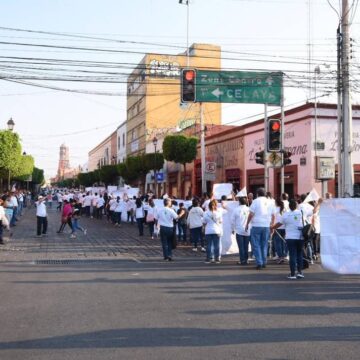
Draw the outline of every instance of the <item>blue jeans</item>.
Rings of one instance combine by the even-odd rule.
[[[302,240],[287,239],[287,244],[289,251],[289,262],[291,274],[293,277],[295,274],[296,266],[298,271],[300,273],[301,273],[303,268],[303,251],[304,241]]]
[[[16,214],[17,216],[17,207],[13,207],[13,212],[10,223],[10,226],[14,226],[16,221],[17,221]]]
[[[220,236],[216,234],[207,234],[206,233],[205,238],[207,242],[207,246],[206,251],[207,255],[206,260],[209,261],[212,259],[216,259],[214,260],[216,261],[220,259]]]
[[[252,227],[251,230],[251,241],[254,257],[255,255],[256,264],[262,266],[262,265],[266,265],[267,261],[268,243],[268,242],[270,235],[270,228],[268,227]]]
[[[73,232],[77,231],[75,230],[79,230],[83,232],[84,232],[84,228],[83,228],[78,224],[78,220],[80,219],[74,218],[72,220],[73,228]]]
[[[138,227],[139,232],[139,236],[143,236],[143,226],[144,218],[136,218],[136,220]]]
[[[278,257],[283,258],[287,256],[288,252],[287,245],[285,241],[284,242],[285,236],[285,229],[277,229],[274,233],[273,238],[274,244],[275,242],[275,247],[276,253]]]
[[[242,264],[247,264],[248,260],[248,247],[250,240],[250,236],[247,236],[236,234],[236,240],[238,245],[239,251],[239,256],[241,265]]]
[[[204,247],[204,241],[202,235],[202,227],[196,227],[198,228],[194,228],[190,229],[190,232],[193,245],[194,248],[197,248],[199,240],[200,241],[201,247]]]
[[[160,226],[160,235],[164,259],[167,259],[172,257],[172,244],[174,233],[173,234],[174,229],[171,227]]]
[[[183,223],[178,223],[178,236],[179,242],[182,241],[185,243],[186,241],[186,233],[187,227],[186,223],[182,224]]]

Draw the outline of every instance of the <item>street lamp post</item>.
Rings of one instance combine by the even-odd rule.
[[[157,165],[156,161],[157,145],[158,139],[157,141],[156,135],[153,139],[153,143],[155,151],[154,160],[155,165],[154,168],[154,197],[157,198],[157,176],[156,169]]]
[[[11,132],[13,131],[15,124],[12,118],[10,118],[7,123],[8,130]],[[9,167],[8,174],[8,190],[11,190],[11,174],[10,169]]]

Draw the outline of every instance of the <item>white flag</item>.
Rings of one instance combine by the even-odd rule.
[[[247,191],[245,186],[244,188],[237,193],[236,197],[247,197]]]
[[[309,194],[307,196],[304,201],[304,203],[306,203],[312,201],[317,201],[320,197],[316,190],[313,188]]]

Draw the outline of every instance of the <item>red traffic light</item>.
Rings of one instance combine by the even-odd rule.
[[[280,122],[275,121],[277,122],[272,122],[271,126],[271,130],[274,131],[279,131],[280,129]]]
[[[191,70],[187,70],[183,72],[185,72],[185,79],[188,81],[193,81],[195,77],[195,71]]]

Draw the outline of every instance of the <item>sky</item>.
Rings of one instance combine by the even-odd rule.
[[[60,144],[64,143],[70,147],[70,160],[72,167],[87,162],[88,152],[126,120],[126,77],[147,52],[177,54],[186,50],[187,6],[176,0],[36,0],[1,0],[0,5],[1,23],[0,32],[0,127],[5,128],[10,116],[15,122],[15,130],[22,139],[23,151],[34,156],[36,166],[45,170],[46,177],[54,176],[57,170]],[[333,0],[301,0],[189,0],[189,43],[207,43],[220,45],[222,49],[222,69],[227,70],[280,70],[285,72],[285,105],[289,107],[302,104],[308,99],[313,100],[315,93],[314,70],[317,65],[322,70],[316,78],[318,101],[335,102],[334,94],[336,74],[336,31],[339,21],[339,0]],[[263,107],[258,105],[242,105],[224,104],[222,123],[237,125],[262,117]],[[358,0],[354,0],[351,13],[352,19],[351,36],[354,40],[352,47],[353,102],[359,103],[357,80],[359,76],[359,62],[357,52],[359,45],[360,18],[357,9]],[[309,47],[312,60],[309,65]]]

